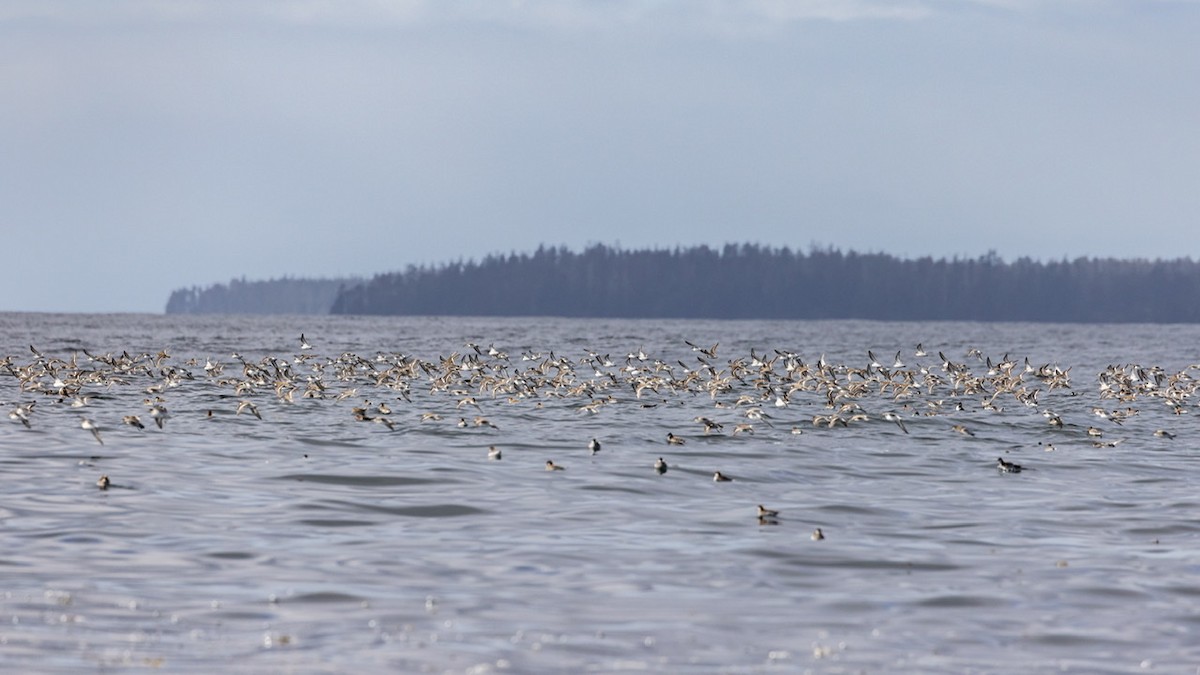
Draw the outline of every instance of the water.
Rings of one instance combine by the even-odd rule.
[[[1195,672],[1200,656],[1200,544],[1195,410],[1175,415],[1159,389],[1122,400],[1101,397],[1098,375],[1111,365],[1161,366],[1163,375],[1195,375],[1200,327],[844,322],[741,322],[419,318],[0,315],[0,349],[19,369],[36,361],[28,346],[88,370],[112,369],[84,357],[127,354],[144,367],[121,374],[122,383],[84,385],[87,403],[19,388],[18,378],[0,375],[4,412],[36,400],[29,427],[1,418],[0,667],[9,672],[66,672],[156,668],[165,672],[875,672]],[[812,426],[813,415],[830,414],[825,393],[798,390],[783,409],[761,400],[767,422],[749,420],[737,396],[758,393],[753,372],[716,395],[658,387],[635,398],[625,358],[646,371],[660,358],[678,377],[701,366],[685,339],[705,348],[719,342],[715,370],[728,375],[730,360],[793,351],[803,360],[865,369],[871,349],[888,368],[898,349],[907,369],[944,374],[938,352],[985,378],[986,358],[1069,368],[1070,388],[1051,389],[1027,372],[1022,381],[1042,390],[1034,407],[1002,394],[991,411],[980,403],[992,393],[956,394],[948,384],[898,401],[874,391],[855,399],[869,418],[835,428]],[[524,371],[553,354],[575,363],[574,378],[531,398],[479,390],[480,377],[505,362],[480,355],[483,370],[460,372],[452,389],[430,392],[442,357],[476,353],[467,342],[508,352],[506,374]],[[271,385],[235,392],[245,373],[233,354],[272,370],[269,356],[291,363],[299,384],[292,403],[282,403]],[[371,375],[379,356],[424,361],[406,381],[411,402]],[[325,399],[300,396],[313,362],[355,363],[352,353],[373,364],[324,369]],[[389,404],[394,429],[353,417],[364,401]],[[163,398],[171,416],[158,430],[143,399]],[[168,367],[188,370],[194,378],[156,392]],[[1139,411],[1119,425],[1093,415],[1092,408]],[[579,362],[592,351],[613,359],[600,375]],[[724,424],[722,433],[704,434],[697,415]],[[1020,474],[997,471],[999,456],[1026,467]],[[242,399],[256,403],[263,420],[235,410]],[[97,422],[103,445],[79,425],[84,416]],[[777,520],[759,521],[756,504],[781,511]],[[220,376],[205,376],[206,358],[225,365]],[[775,385],[787,377],[782,357],[772,365]],[[880,416],[900,411],[908,433]],[[684,447],[665,444],[667,431],[687,438]],[[1044,409],[1062,416],[1064,427],[1050,426]],[[663,476],[651,468],[659,456],[671,466]],[[503,460],[487,461],[489,445],[501,448]],[[586,449],[593,436],[604,445],[594,457]],[[144,431],[121,423],[140,414]],[[713,483],[717,469],[735,481]],[[570,389],[587,381],[592,396]],[[315,348],[300,350],[301,331]],[[566,470],[544,471],[548,458]]]

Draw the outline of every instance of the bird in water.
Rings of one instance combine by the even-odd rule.
[[[127,415],[122,417],[122,422],[127,425],[135,427],[139,429],[143,429],[145,428],[139,417],[136,415]]]
[[[719,471],[715,471],[713,475],[714,482],[729,482],[733,480],[733,479],[725,475]]]
[[[110,479],[107,475],[103,475],[97,480],[96,485],[102,490],[106,490],[110,487],[111,483]]]
[[[660,475],[665,474],[668,469],[668,465],[662,457],[659,457],[654,464],[654,468],[656,472]]]
[[[774,518],[778,517],[779,513],[777,510],[767,509],[763,505],[759,504],[757,507],[757,514],[759,518]]]
[[[545,471],[560,471],[565,470],[565,467],[556,464],[551,460],[547,460],[545,466]]]
[[[673,445],[685,445],[685,439],[675,436],[673,433],[669,432],[666,438],[668,444]]]
[[[1005,460],[1001,457],[997,459],[997,466],[1000,472],[1005,473],[1016,473],[1022,471],[1022,466]]]
[[[596,438],[592,438],[588,444],[588,448],[591,454],[595,454],[600,451],[601,447],[600,443]]]
[[[823,533],[822,529],[818,527],[813,532],[811,536],[811,540],[817,541],[825,539],[825,535]]]
[[[488,460],[499,460],[503,457],[500,449],[493,445],[488,447]]]

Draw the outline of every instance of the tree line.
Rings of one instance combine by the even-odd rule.
[[[488,256],[480,261],[460,261],[434,266],[411,266],[403,271],[378,275],[366,282],[342,289],[330,308],[333,313],[404,315],[547,315],[573,317],[946,320],[1065,322],[1200,322],[1200,264],[1188,258],[1169,260],[1080,259],[1042,262],[1025,257],[1007,263],[993,252],[977,258],[903,259],[890,255],[814,247],[807,252],[750,244],[628,251],[597,244],[577,253],[564,247],[539,247],[535,252]]]
[[[577,252],[561,247],[540,247],[532,253],[493,254],[481,260],[417,266],[371,278],[319,280],[287,278],[267,281],[234,280],[206,288],[195,287],[173,291],[167,304],[167,313],[259,313],[413,315],[476,315],[657,318],[933,320],[1200,323],[1200,264],[1188,258],[1165,260],[1090,258],[1042,262],[1025,257],[1007,263],[993,252],[976,258],[899,258],[888,254],[846,252],[830,247],[813,247],[806,251],[742,244],[665,249],[625,250],[598,244]]]
[[[308,279],[287,277],[262,281],[248,281],[244,278],[231,280],[228,284],[220,283],[204,288],[194,286],[173,291],[169,296],[166,307],[166,314],[192,313],[197,314],[328,314],[336,298],[345,287],[359,283],[362,279]]]

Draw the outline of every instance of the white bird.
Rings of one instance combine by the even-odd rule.
[[[883,414],[883,419],[896,423],[901,428],[903,432],[907,434],[909,433],[902,418],[895,412],[888,411]]]
[[[165,406],[156,403],[150,405],[150,415],[160,430],[164,427],[166,419],[169,418],[169,414]]]
[[[98,428],[93,421],[87,418],[83,418],[81,421],[81,428],[90,431],[99,444],[103,445],[103,442],[100,436]]]

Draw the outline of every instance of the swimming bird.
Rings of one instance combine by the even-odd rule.
[[[686,441],[683,438],[675,436],[672,432],[668,432],[666,439],[668,444],[675,445],[684,445]]]
[[[759,504],[757,507],[757,514],[759,518],[773,518],[778,517],[779,513],[777,510],[766,509],[763,505]]]
[[[976,435],[966,427],[960,424],[957,424],[952,427],[953,430],[957,432],[965,435],[974,437]]]
[[[825,535],[823,534],[822,529],[818,527],[814,531],[811,536],[812,540],[817,541],[825,539]]]
[[[1154,436],[1162,438],[1171,439],[1175,439],[1176,435],[1163,429],[1159,429],[1154,432]]]
[[[708,418],[703,416],[697,416],[693,420],[703,425],[705,434],[715,431],[719,433],[723,430],[723,425]]]
[[[139,417],[136,415],[127,415],[122,417],[122,422],[127,425],[135,427],[139,429],[143,429],[145,428]]]
[[[103,475],[97,480],[96,485],[102,490],[106,490],[110,487],[111,483],[110,479],[107,475]]]
[[[591,454],[595,454],[600,451],[601,447],[600,443],[596,438],[592,438],[588,444],[588,448]]]
[[[733,479],[723,474],[719,471],[715,471],[713,475],[714,482],[731,482]]]
[[[100,436],[98,428],[93,421],[87,418],[83,418],[81,421],[81,428],[90,431],[99,444],[103,445],[103,442]]]
[[[659,457],[654,464],[654,468],[657,473],[661,475],[666,473],[668,469],[668,465],[662,457]]]
[[[1022,466],[1005,460],[1001,457],[997,459],[997,466],[1000,472],[1005,473],[1016,473],[1022,471]]]
[[[545,471],[560,471],[565,470],[565,467],[556,464],[551,460],[547,460],[545,466]]]
[[[500,449],[493,445],[488,447],[488,460],[501,460],[502,454]]]

